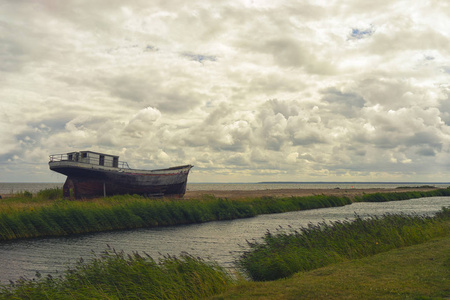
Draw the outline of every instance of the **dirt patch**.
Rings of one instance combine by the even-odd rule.
[[[204,195],[211,195],[220,198],[236,199],[243,198],[248,198],[268,196],[277,197],[303,196],[320,195],[325,195],[346,196],[353,200],[355,196],[360,196],[365,194],[382,193],[389,193],[393,192],[397,193],[411,191],[430,191],[438,188],[414,188],[396,189],[374,188],[372,189],[279,189],[257,190],[235,190],[227,191],[215,190],[193,191],[187,191],[184,197],[186,199],[191,199],[200,198]]]

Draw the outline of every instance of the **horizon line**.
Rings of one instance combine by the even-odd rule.
[[[188,184],[450,184],[450,182],[434,181],[261,181],[257,182],[188,182]],[[11,184],[15,183],[24,184],[64,184],[64,181],[53,181],[55,182],[47,181],[25,181],[21,182],[15,181],[7,182],[9,181],[1,181],[0,184],[5,183]]]

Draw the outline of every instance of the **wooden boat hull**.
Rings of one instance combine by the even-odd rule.
[[[188,165],[158,170],[139,170],[103,167],[68,161],[49,161],[50,169],[67,176],[63,189],[64,197],[81,198],[86,198],[124,194],[137,194],[151,197],[162,196],[172,196],[181,197],[185,194],[188,175],[192,166]]]

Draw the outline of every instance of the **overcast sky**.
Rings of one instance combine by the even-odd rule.
[[[289,1],[250,0],[200,1],[144,0],[140,1],[2,0],[0,6],[0,182],[62,182],[65,177],[49,170],[47,155],[82,150],[98,151],[118,155],[132,167],[148,169],[190,164],[195,166],[189,178],[189,182],[328,181],[401,181],[450,182],[450,2],[446,0],[415,1],[405,0]]]

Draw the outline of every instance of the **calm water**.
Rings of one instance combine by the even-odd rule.
[[[340,183],[323,182],[319,183],[188,183],[187,190],[195,191],[210,190],[255,190],[278,189],[312,189],[316,188],[325,189],[333,189],[338,187],[342,189],[361,188],[392,188],[408,186],[411,187],[427,185],[443,188],[450,186],[450,183]],[[63,183],[0,183],[0,195],[5,194],[12,194],[25,191],[35,193],[43,189],[58,188],[56,187],[62,188]]]
[[[16,280],[21,276],[33,277],[36,271],[46,274],[54,274],[66,270],[68,266],[72,265],[81,257],[88,260],[92,255],[92,251],[98,253],[106,249],[107,245],[119,250],[123,250],[129,254],[133,251],[146,252],[156,259],[162,254],[178,255],[182,252],[187,252],[193,255],[211,259],[226,267],[232,267],[234,261],[245,248],[247,240],[261,238],[267,230],[274,231],[280,228],[298,228],[309,223],[317,223],[323,221],[330,221],[352,219],[356,213],[361,216],[374,215],[381,215],[385,213],[414,213],[431,215],[438,211],[444,206],[450,206],[450,197],[432,197],[383,203],[356,203],[344,207],[332,208],[258,216],[253,218],[228,221],[214,222],[173,227],[99,233],[72,237],[45,238],[7,242],[0,243],[0,282],[6,283],[10,280]]]

